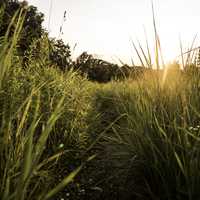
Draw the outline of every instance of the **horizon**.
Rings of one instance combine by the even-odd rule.
[[[142,46],[146,47],[145,40],[144,27],[147,34],[147,38],[150,45],[150,49],[153,55],[154,53],[154,35],[152,15],[151,2],[150,0],[135,0],[137,1],[126,0],[125,4],[123,0],[116,1],[112,0],[108,1],[104,0],[89,0],[86,2],[79,0],[60,0],[59,3],[54,0],[28,0],[29,4],[37,7],[39,12],[45,13],[45,19],[43,26],[48,30],[51,37],[59,38],[70,45],[72,52],[72,58],[76,57],[85,51],[109,62],[119,63],[119,59],[128,64],[131,64],[131,58],[138,65],[138,59],[130,40],[132,40],[137,43],[137,39],[141,42]],[[165,62],[172,62],[180,53],[180,47],[179,36],[183,44],[183,51],[187,51],[191,45],[195,35],[199,33],[196,23],[200,20],[200,16],[198,14],[198,8],[200,4],[194,0],[171,0],[165,1],[153,0],[157,27]],[[66,21],[63,23],[63,15],[66,10]],[[62,23],[63,25],[62,35],[59,34]],[[197,36],[196,44],[199,44],[199,37]],[[73,46],[76,46],[75,50],[73,52]]]

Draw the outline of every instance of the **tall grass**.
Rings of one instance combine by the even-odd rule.
[[[56,69],[43,68],[45,63],[48,67],[48,57],[33,61],[29,58],[28,69],[21,68],[21,58],[16,55],[16,47],[25,15],[23,14],[23,10],[19,10],[14,16],[5,36],[1,38],[0,53],[0,145],[0,199],[4,200],[13,199],[49,199],[71,182],[81,169],[82,166],[80,157],[73,158],[74,152],[81,154],[82,149],[87,145],[87,135],[86,133],[87,125],[83,119],[89,107],[88,100],[89,87],[86,80],[71,72],[63,74]],[[74,164],[71,160],[76,160],[79,162],[70,169],[69,165]],[[59,170],[60,164],[64,166],[61,176]],[[10,27],[14,27],[14,31],[12,34]],[[84,92],[84,96],[80,93]]]
[[[27,60],[27,69],[21,67],[22,58],[17,56],[16,47],[23,21],[24,15],[19,11],[14,17],[10,26],[16,25],[14,33],[10,38],[9,27],[5,37],[1,38],[0,53],[0,185],[0,199],[6,200],[11,199],[70,199],[134,199],[143,200],[148,199],[177,200],[187,199],[191,200],[200,198],[199,188],[200,184],[200,162],[199,158],[200,150],[200,97],[199,93],[200,83],[200,73],[197,67],[191,70],[176,70],[172,67],[168,68],[168,72],[149,70],[136,80],[128,79],[123,82],[113,82],[106,84],[91,83],[76,73],[71,71],[64,73],[55,68],[50,67],[49,61],[47,40],[43,37],[38,41],[41,47],[37,57],[31,52]],[[148,41],[146,41],[147,55],[139,42],[140,54],[135,44],[133,44],[144,66],[152,67],[152,58],[149,50]],[[161,52],[158,35],[154,24],[157,48],[157,53]],[[185,61],[183,57],[184,67],[191,65],[191,54]],[[158,70],[160,66],[157,55],[155,63]],[[181,56],[185,53],[181,49]]]
[[[200,162],[198,158],[199,152],[199,134],[200,130],[199,119],[200,116],[199,97],[199,71],[193,63],[193,47],[196,36],[194,39],[190,49],[187,53],[183,52],[183,46],[180,40],[180,45],[183,70],[177,69],[173,67],[165,69],[161,72],[160,58],[162,62],[162,67],[165,67],[155,21],[154,11],[152,3],[153,17],[153,21],[155,33],[155,61],[157,72],[151,71],[144,73],[143,77],[136,81],[130,80],[120,83],[113,82],[98,89],[93,100],[93,110],[91,113],[93,121],[89,130],[98,141],[94,149],[99,152],[99,157],[94,165],[99,166],[98,174],[96,171],[89,176],[94,178],[96,187],[101,188],[103,191],[101,198],[108,199],[169,199],[200,199],[199,187],[200,185],[199,170]],[[147,42],[147,56],[139,41],[138,43],[141,54],[133,41],[132,43],[134,48],[141,62],[142,66],[151,68],[151,59]]]
[[[110,124],[116,118],[123,115],[121,119],[111,127],[99,142],[97,148],[102,150],[102,156],[98,162],[103,163],[102,172],[98,177],[105,177],[105,172],[107,176],[107,188],[105,193],[112,191],[118,193],[122,199],[198,199],[200,195],[198,188],[200,184],[199,171],[199,167],[200,163],[198,158],[199,150],[199,102],[199,98],[197,84],[199,88],[199,81],[197,82],[192,79],[189,80],[182,72],[171,72],[167,75],[165,86],[161,89],[159,94],[157,94],[157,81],[153,82],[150,78],[130,83],[112,83],[97,91],[95,103],[94,107],[97,113],[101,113],[101,115],[94,125],[93,130],[95,129],[97,134],[102,131],[101,127],[105,127],[105,124]],[[116,184],[116,190],[110,186]],[[98,184],[101,188],[105,182]]]

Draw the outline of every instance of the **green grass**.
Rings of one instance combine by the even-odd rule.
[[[0,199],[21,199],[49,199],[57,192],[71,182],[83,166],[83,161],[87,160],[80,158],[81,153],[88,143],[87,124],[84,119],[90,106],[89,102],[90,96],[89,84],[87,80],[80,77],[75,73],[71,72],[64,74],[56,69],[43,67],[49,63],[47,57],[33,61],[28,58],[28,69],[22,69],[21,58],[15,54],[17,41],[20,35],[20,31],[23,21],[23,17],[20,12],[15,15],[12,22],[16,24],[12,38],[8,37],[10,31],[2,38],[0,48],[0,68],[1,70],[0,85],[0,161],[1,165],[0,170]],[[73,158],[75,154],[77,159]]]
[[[86,79],[71,71],[64,73],[55,68],[49,66],[48,49],[45,45],[45,37],[40,41],[44,47],[37,59],[27,58],[27,69],[21,68],[23,58],[17,56],[16,47],[24,17],[17,13],[12,22],[16,24],[15,30],[12,39],[8,38],[9,30],[6,36],[1,38],[0,53],[0,177],[0,199],[6,200],[11,199],[19,200],[28,199],[122,199],[153,200],[157,199],[168,200],[175,199],[179,200],[187,199],[191,200],[200,198],[200,159],[200,73],[198,69],[191,65],[190,70],[181,71],[172,67],[164,71],[148,71],[136,80],[130,78],[122,82],[115,81],[105,84],[91,83]],[[147,65],[152,68],[152,61],[147,44],[148,55],[146,56],[140,44],[140,49]],[[159,47],[158,37],[156,31],[156,43]],[[156,57],[156,63],[158,70],[160,65]],[[161,49],[157,46],[157,55]],[[181,51],[183,61],[183,52]]]
[[[199,150],[199,94],[199,81],[195,81],[194,76],[191,80],[185,73],[171,71],[166,78],[165,84],[161,87],[157,87],[157,79],[149,75],[145,78],[137,82],[113,83],[107,85],[96,92],[96,98],[94,107],[96,113],[101,113],[99,120],[95,122],[94,128],[98,134],[115,119],[123,115],[102,137],[97,146],[102,152],[102,156],[98,162],[104,163],[104,170],[102,169],[103,174],[98,175],[103,178],[107,175],[109,179],[106,191],[109,193],[114,188],[109,187],[116,183],[116,191],[122,199],[147,199],[198,199],[200,196],[198,188],[200,183],[199,174],[199,162],[198,158]],[[102,182],[101,187],[106,183]]]

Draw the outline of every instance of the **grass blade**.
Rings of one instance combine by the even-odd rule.
[[[47,194],[43,199],[43,200],[47,200],[51,198],[57,193],[61,190],[71,182],[73,181],[73,180],[80,171],[82,168],[82,166],[79,167],[68,175],[62,182],[57,185],[59,186],[57,186],[53,189],[47,193]]]

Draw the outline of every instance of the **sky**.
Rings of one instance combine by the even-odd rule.
[[[132,45],[131,40],[135,42],[139,40],[145,49],[145,39],[144,28],[145,30],[152,54],[155,50],[154,39],[154,33],[152,15],[151,0],[28,0],[29,4],[38,7],[38,10],[45,14],[45,21],[43,25],[49,32],[51,37],[61,38],[72,47],[72,56],[75,57],[79,55],[84,51],[95,55],[100,58],[113,62],[118,62],[119,59],[126,63],[130,64],[132,59],[137,62],[137,56]],[[200,21],[200,1],[196,0],[153,0],[156,19],[157,29],[160,38],[163,55],[166,62],[172,61],[176,56],[180,54],[180,37],[182,42],[185,52],[191,44],[196,33],[197,35],[196,44],[198,47],[199,41],[200,28],[198,24]],[[65,10],[67,13],[67,18],[63,25],[62,35],[58,34],[63,21],[63,17]]]

